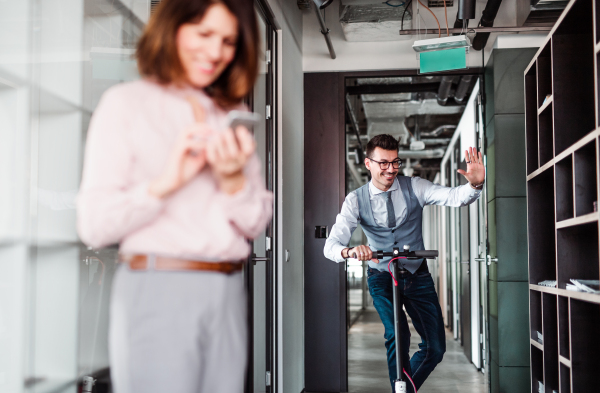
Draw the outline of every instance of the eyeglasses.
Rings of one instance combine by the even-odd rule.
[[[398,169],[401,165],[402,164],[401,160],[395,160],[391,162],[384,161],[382,162],[374,160],[368,157],[366,157],[370,160],[379,164],[380,169],[384,170],[389,168],[390,164],[392,164],[392,166],[394,169]]]

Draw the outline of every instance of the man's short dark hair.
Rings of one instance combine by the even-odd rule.
[[[381,134],[372,138],[368,143],[366,149],[366,156],[372,159],[372,155],[376,147],[378,147],[384,150],[394,151],[398,152],[399,145],[398,140],[388,134]]]

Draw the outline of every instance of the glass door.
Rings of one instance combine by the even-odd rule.
[[[276,217],[274,213],[273,219],[264,232],[253,241],[253,253],[245,271],[249,306],[249,359],[246,391],[256,393],[273,392],[275,384],[275,334],[276,330],[275,317],[276,265],[274,259],[276,242],[274,238]],[[249,105],[253,111],[261,115],[261,123],[253,129],[257,145],[257,153],[260,159],[266,187],[274,193],[276,189],[276,174],[274,166],[276,158],[274,111],[274,80],[273,53],[275,33],[259,6],[258,11],[259,30],[261,35],[259,73],[253,92],[249,100]]]

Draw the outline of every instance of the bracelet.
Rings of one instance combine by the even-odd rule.
[[[473,185],[472,183],[469,183],[471,187],[478,190],[482,190],[483,186],[485,183],[485,181],[477,185]]]

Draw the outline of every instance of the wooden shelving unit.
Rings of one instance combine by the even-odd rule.
[[[600,87],[600,0],[572,0],[567,6],[546,40],[524,73],[526,138],[529,260],[531,384],[532,393],[539,393],[540,382],[544,387],[544,393],[583,393],[600,391],[600,383],[596,380],[600,373],[600,295],[567,290],[566,286],[573,279],[600,279],[600,215],[597,210],[600,180],[599,154],[600,150],[600,100],[598,94]],[[537,285],[544,280],[557,280],[557,288]]]

